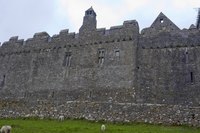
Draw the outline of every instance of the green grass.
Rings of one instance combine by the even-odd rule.
[[[102,123],[92,122],[87,121],[83,120],[66,120],[62,122],[61,122],[54,120],[47,120],[27,119],[2,119],[4,120],[0,120],[0,126],[5,125],[11,125],[12,127],[12,133],[100,133],[100,127]],[[200,128],[189,127],[185,126],[163,126],[159,125],[141,124],[118,124],[106,123],[106,128],[107,128],[105,133],[200,133]]]

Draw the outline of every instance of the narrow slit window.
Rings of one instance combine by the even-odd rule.
[[[71,59],[72,55],[71,52],[67,52],[66,51],[65,56],[63,63],[63,67],[64,66],[70,67],[71,65]]]
[[[90,90],[89,95],[90,99],[92,96],[92,92]]]
[[[3,75],[3,78],[1,82],[0,80],[0,87],[3,87],[5,83],[5,75]]]
[[[192,84],[194,81],[194,76],[193,72],[190,72],[190,80]]]
[[[99,49],[98,52],[98,63],[102,65],[104,63],[105,57],[105,49]]]

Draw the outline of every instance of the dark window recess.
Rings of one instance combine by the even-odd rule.
[[[194,76],[193,72],[190,72],[190,80],[192,84],[194,81]]]
[[[104,63],[105,57],[105,49],[99,49],[98,52],[98,63],[102,65]]]
[[[3,75],[3,78],[1,82],[0,83],[0,87],[4,87],[5,81],[5,77],[7,76]]]
[[[93,97],[92,96],[92,92],[90,90],[89,94],[89,98]]]
[[[69,67],[71,64],[71,55],[72,57],[71,52],[66,52],[65,55],[63,63],[63,66],[65,66]]]
[[[54,92],[52,92],[52,99],[54,96]]]
[[[164,21],[161,17],[160,22],[161,23],[165,22]]]
[[[87,11],[86,14],[88,15],[90,15],[94,12],[90,11]]]
[[[49,97],[50,98],[54,98],[54,91],[52,92],[50,92]]]

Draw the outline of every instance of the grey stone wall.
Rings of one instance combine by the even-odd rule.
[[[104,119],[110,121],[130,121],[156,123],[175,124],[186,124],[199,126],[199,105],[200,95],[199,72],[200,61],[198,57],[200,52],[200,33],[198,29],[194,28],[180,30],[177,26],[162,13],[156,19],[150,27],[143,30],[140,35],[138,23],[134,20],[126,21],[121,26],[114,26],[109,29],[96,29],[96,14],[92,8],[86,11],[83,23],[78,33],[69,33],[67,29],[60,31],[60,33],[51,37],[45,32],[36,33],[32,38],[25,40],[18,40],[18,37],[11,37],[9,41],[3,43],[0,50],[0,117],[9,117],[42,116],[56,118],[60,115],[72,118],[84,118],[94,120],[99,120]]]
[[[83,118],[89,120],[98,121],[103,120],[113,122],[138,122],[149,123],[169,125],[186,125],[195,126],[199,127],[200,123],[200,117],[199,115],[200,111],[199,107],[195,107],[178,105],[156,104],[139,104],[131,103],[101,102],[81,101],[63,101],[58,102],[49,100],[45,100],[37,101],[37,103],[30,105],[30,102],[26,101],[27,102],[21,101],[9,101],[1,101],[0,108],[1,108],[0,113],[0,118],[7,118],[32,117],[47,118],[58,119],[60,115],[66,118],[81,119]]]
[[[1,49],[1,54],[0,58],[1,64],[0,69],[2,85],[1,86],[0,92],[1,97],[14,98],[18,99],[20,97],[30,99],[45,99],[49,97],[62,100],[81,100],[92,99],[95,101],[102,101],[110,99],[120,101],[135,101],[135,96],[134,83],[135,73],[134,71],[139,29],[136,21],[125,21],[123,25],[111,28],[110,30],[98,29],[90,33],[88,27],[82,27],[82,29],[86,31],[81,34],[68,33],[68,30],[62,30],[59,35],[57,35],[50,37],[46,32],[36,33],[33,38],[26,40],[27,41],[20,40],[16,37],[12,37],[8,42],[3,43]],[[104,50],[103,59],[99,59],[99,51]]]
[[[138,90],[137,94],[141,96],[142,102],[154,103],[177,104],[192,105],[199,106],[199,70],[199,61],[198,57],[199,49],[198,47],[176,47],[178,48],[150,49],[140,49],[140,53],[138,67]]]

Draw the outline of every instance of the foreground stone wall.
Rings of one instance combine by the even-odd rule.
[[[59,102],[43,100],[38,102],[31,105],[27,104],[27,101],[1,101],[0,110],[0,118],[6,118],[30,117],[49,118],[58,119],[60,115],[66,118],[82,119],[83,118],[88,120],[92,120],[96,121],[103,120],[114,122],[139,122],[159,124],[179,125],[183,125],[200,126],[200,117],[199,115],[200,111],[200,107],[195,107],[176,105],[154,104],[142,104],[128,103],[106,102],[102,102],[80,101],[71,101]]]

